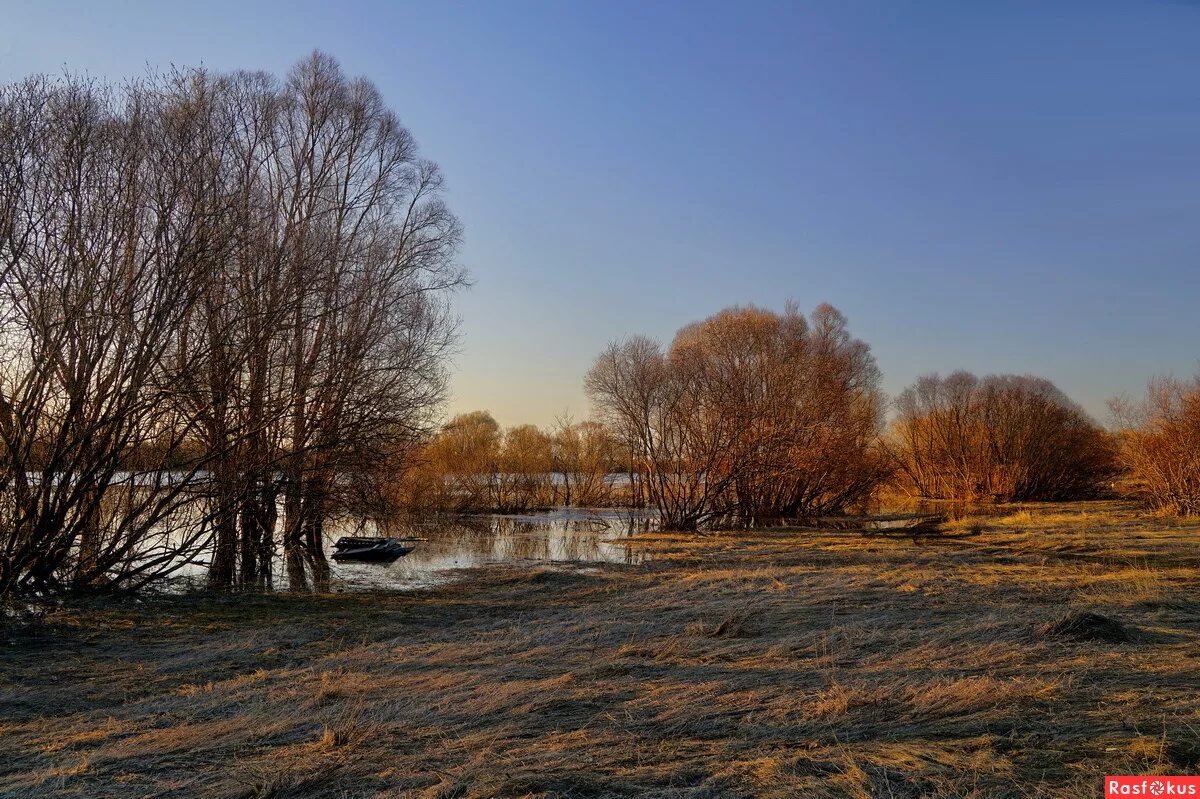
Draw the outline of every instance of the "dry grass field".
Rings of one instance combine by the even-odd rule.
[[[1200,523],[1149,518],[1117,502],[1005,508],[921,538],[844,531],[780,530],[644,539],[656,558],[648,565],[485,570],[435,590],[392,595],[234,596],[78,604],[0,630],[0,795],[25,797],[747,797],[1096,797],[1105,773],[1196,773],[1200,755]],[[1099,613],[1121,624],[1058,624],[1068,614]]]

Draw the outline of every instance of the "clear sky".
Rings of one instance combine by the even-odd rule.
[[[476,284],[456,301],[463,323],[451,411],[489,408],[502,423],[548,423],[565,408],[586,416],[581,377],[606,341],[639,331],[667,340],[680,325],[735,303],[837,305],[875,352],[891,394],[929,371],[1021,372],[1047,376],[1103,420],[1108,396],[1138,392],[1154,373],[1191,374],[1200,354],[1200,3],[1156,1],[908,2],[488,2],[25,2],[0,2],[0,81],[65,67],[115,79],[175,64],[282,71],[315,47],[336,55],[348,72],[371,77],[447,178],[450,203],[466,226],[462,258]]]

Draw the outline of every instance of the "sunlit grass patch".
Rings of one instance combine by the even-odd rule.
[[[128,729],[115,719],[108,719],[100,726],[65,734],[56,734],[37,747],[41,752],[47,754],[97,743],[116,735],[129,733]]]
[[[1096,511],[1057,512],[1042,510],[1023,509],[1014,513],[1002,516],[992,520],[995,525],[1026,528],[1049,527],[1068,527],[1083,528],[1117,524],[1120,520],[1120,516],[1112,512]]]
[[[1196,601],[1183,586],[1184,581],[1177,572],[1170,572],[1150,567],[1131,567],[1110,571],[1094,576],[1082,587],[1077,596],[1077,603],[1081,605],[1116,606],[1127,607],[1139,605],[1153,608],[1162,607],[1186,607]]]
[[[37,775],[36,784],[41,789],[50,790],[54,788],[64,788],[70,779],[85,774],[90,770],[89,758],[85,755],[75,762],[52,767]]]

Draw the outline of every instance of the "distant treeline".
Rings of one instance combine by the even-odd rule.
[[[597,419],[579,424],[561,423],[547,432],[528,425],[501,430],[485,411],[456,417],[415,456],[411,469],[394,487],[402,505],[463,510],[515,511],[550,505],[647,504],[657,509],[663,528],[690,529],[714,520],[733,524],[837,514],[884,494],[921,500],[982,501],[1047,501],[1092,498],[1112,493],[1115,479],[1123,476],[1152,507],[1171,513],[1200,513],[1200,384],[1166,380],[1154,381],[1145,404],[1114,403],[1123,426],[1115,433],[1102,428],[1048,380],[1029,376],[925,375],[892,402],[892,420],[886,424],[888,405],[879,388],[879,372],[866,344],[850,336],[844,316],[825,304],[807,318],[791,305],[782,314],[754,307],[733,307],[680,330],[668,349],[642,336],[612,344],[599,356],[585,380]]]
[[[465,512],[479,511],[518,512],[564,505],[590,507],[644,504],[638,495],[637,470],[627,451],[600,423],[560,421],[548,432],[528,424],[502,430],[490,414],[483,411],[456,416],[423,448],[414,453],[407,470],[392,485],[397,505],[409,508],[432,508]]]

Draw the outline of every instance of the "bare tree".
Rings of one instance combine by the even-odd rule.
[[[459,240],[458,223],[441,200],[441,178],[436,166],[419,158],[414,142],[368,81],[347,79],[333,59],[318,53],[299,63],[284,83],[256,72],[221,76],[191,73],[186,88],[218,97],[223,167],[237,213],[237,247],[206,276],[203,301],[189,318],[190,344],[203,340],[210,356],[188,385],[209,445],[227,454],[213,471],[216,538],[210,581],[215,585],[268,583],[276,539],[281,540],[292,587],[327,581],[323,528],[327,516],[349,505],[362,505],[370,471],[413,447],[429,432],[445,386],[444,360],[455,328],[445,299],[464,277],[452,260]],[[276,497],[282,497],[282,529],[277,533]]]
[[[226,202],[203,147],[204,109],[172,105],[153,86],[132,84],[120,96],[89,81],[68,77],[59,80],[35,79],[0,90],[1,127],[0,176],[5,210],[0,242],[4,268],[0,291],[0,339],[5,365],[0,380],[0,495],[4,499],[0,530],[0,591],[48,592],[70,588],[134,589],[188,563],[205,541],[203,518],[184,511],[202,461],[188,445],[194,421],[169,402],[177,369],[191,363],[165,364],[162,355],[171,347],[184,316],[196,300],[196,275],[206,260],[225,246],[228,231]]]
[[[327,575],[322,531],[325,515],[338,504],[338,474],[361,467],[390,446],[407,445],[427,431],[444,390],[443,356],[450,344],[453,326],[444,298],[464,277],[452,261],[459,239],[459,224],[440,199],[442,181],[436,166],[419,158],[412,136],[400,125],[369,81],[347,79],[332,58],[317,53],[295,66],[283,89],[279,119],[279,146],[270,166],[278,177],[282,205],[273,211],[286,286],[295,293],[284,328],[289,357],[287,388],[289,407],[282,437],[287,454],[282,470],[285,515],[284,546],[292,584],[303,582],[306,569],[320,583]]]
[[[568,414],[564,414],[556,420],[551,437],[553,469],[562,479],[562,504],[569,506],[604,506],[612,501],[610,474],[618,469],[617,447],[605,427],[595,421],[573,422]]]
[[[494,476],[497,471],[502,434],[498,424],[488,412],[478,411],[459,415],[450,420],[416,455],[417,467],[406,474],[397,487],[403,496],[402,504],[414,508],[465,511],[490,509],[493,501]]]
[[[552,500],[551,476],[553,464],[551,438],[533,425],[520,425],[506,429],[504,434],[494,475],[494,508],[501,512],[520,512],[549,505]]]
[[[8,370],[0,377],[0,418],[6,458],[0,488],[7,514],[0,585],[52,590],[70,564],[82,581],[132,584],[194,560],[211,544],[210,582],[216,587],[269,584],[277,542],[282,542],[292,586],[326,582],[323,528],[327,516],[351,505],[372,504],[365,487],[380,485],[371,473],[407,454],[430,433],[445,386],[445,359],[455,328],[447,297],[465,278],[454,262],[460,227],[441,199],[442,179],[368,81],[345,77],[333,58],[317,53],[299,63],[284,83],[261,73],[218,74],[187,69],[114,90],[76,79],[28,81],[0,93],[0,255],[3,259],[0,320]],[[284,499],[281,530],[277,532],[277,497]],[[135,476],[122,466],[137,461],[145,472]]]
[[[674,368],[659,345],[643,337],[637,337],[611,346],[602,353],[586,377],[586,389],[601,418],[619,438],[629,442],[631,453],[646,482],[647,490],[660,515],[660,522],[666,529],[693,529],[719,511],[713,503],[730,483],[729,471],[721,467],[728,445],[732,440],[732,426],[706,398],[691,392],[696,375]]]
[[[1200,514],[1200,376],[1188,381],[1165,377],[1152,380],[1142,401],[1113,400],[1112,407],[1121,429],[1118,435],[1121,462],[1145,503],[1158,512],[1186,516]]]
[[[923,377],[896,399],[898,415],[888,445],[897,468],[897,486],[919,497],[970,500],[995,498],[1017,500],[1063,500],[1096,495],[1115,472],[1112,443],[1107,434],[1048,380],[1026,376],[1000,375],[980,379],[959,371],[945,378],[935,375]]]
[[[740,420],[741,426],[728,452],[729,468],[735,475],[725,505],[741,522],[836,513],[869,495],[886,471],[874,444],[881,429],[883,402],[878,388],[879,372],[866,344],[849,336],[845,319],[833,306],[823,305],[814,310],[811,323],[790,303],[782,314],[752,307],[729,309],[680,331],[672,347],[673,358],[695,362],[700,384],[696,390],[711,398],[724,418]]]
[[[815,310],[812,325],[791,305],[781,314],[757,308],[732,308],[681,329],[667,352],[643,337],[610,346],[599,358],[585,381],[588,394],[615,438],[630,442],[650,497],[665,527],[690,530],[714,516],[726,515],[743,522],[770,517],[838,512],[871,492],[885,472],[873,444],[880,425],[882,402],[877,386],[879,374],[865,344],[849,337],[844,318],[829,305]]]

